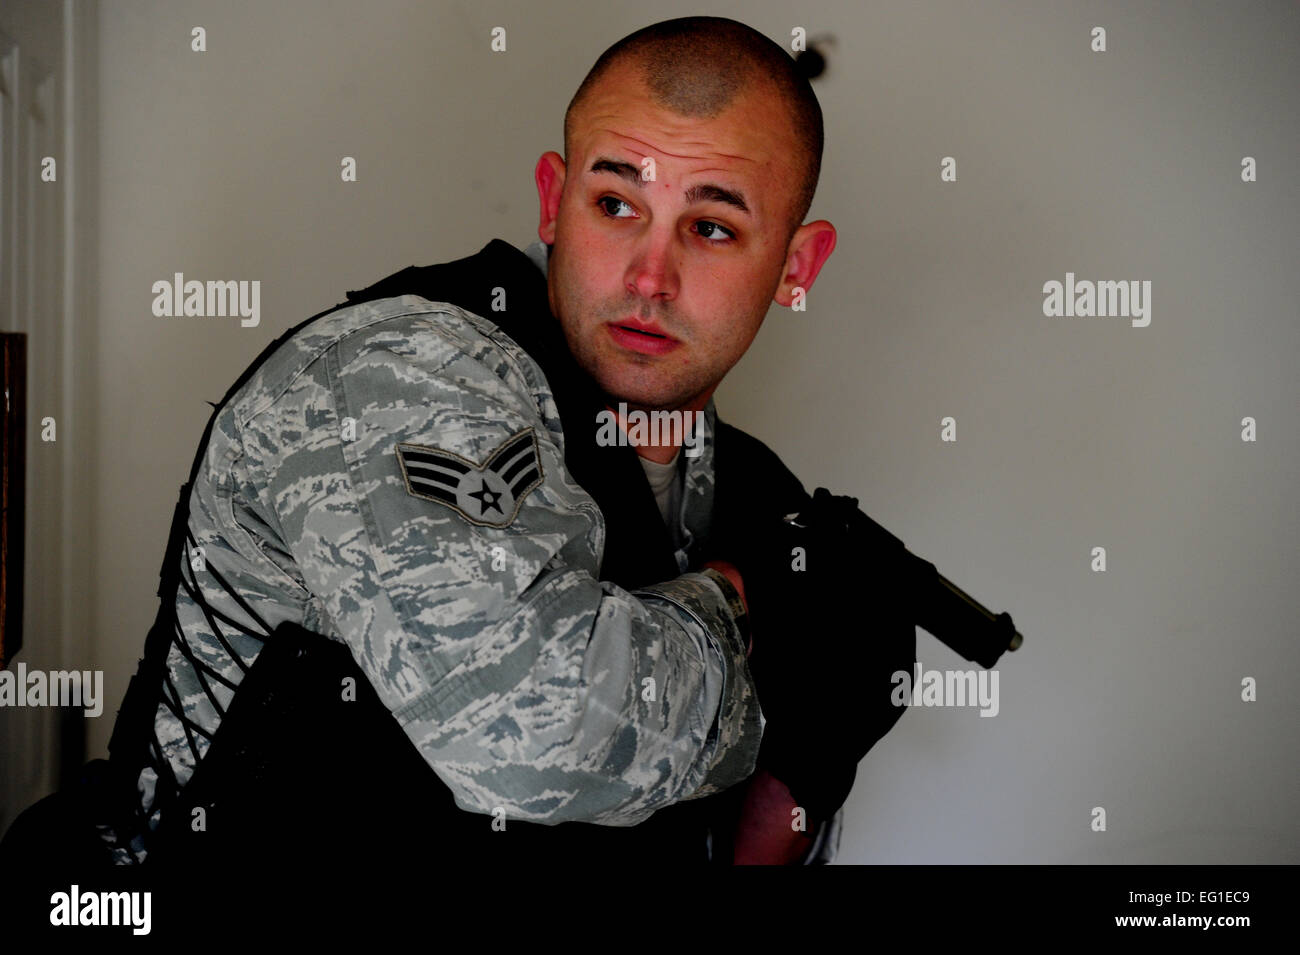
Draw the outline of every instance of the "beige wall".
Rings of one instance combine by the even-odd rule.
[[[536,236],[535,159],[560,144],[562,109],[591,62],[610,42],[653,19],[703,12],[737,16],[780,41],[797,24],[838,39],[818,93],[826,113],[827,153],[813,216],[833,220],[841,238],[802,315],[774,308],[755,345],[717,394],[722,415],[771,443],[806,481],[860,497],[865,510],[987,605],[1012,612],[1028,643],[1000,663],[1000,715],[936,708],[910,713],[860,768],[840,857],[845,862],[1297,862],[1295,648],[1297,321],[1296,93],[1300,14],[1291,3],[1210,4],[861,3],[630,4],[618,10],[581,4],[105,1],[101,13],[101,185],[99,313],[97,456],[86,472],[95,517],[78,540],[94,569],[92,645],[111,705],[90,730],[91,756],[104,754],[113,715],[156,609],[156,577],[174,502],[211,409],[247,364],[281,331],[400,267],[465,256],[496,235],[522,246]],[[154,318],[150,285],[174,274],[262,281],[261,326],[243,329],[236,320]],[[1151,280],[1152,320],[1044,317],[1042,285],[1070,270],[1080,278]],[[918,650],[926,667],[967,666],[924,632]],[[508,27],[509,53],[488,52],[488,30]],[[357,157],[360,182],[339,182],[340,157]],[[1258,158],[1260,182],[1240,182],[1241,156]],[[1108,28],[1108,53],[1089,52],[1091,26]],[[1239,701],[1242,677],[1259,679],[1259,702]],[[939,182],[941,157],[957,158],[958,182]],[[1092,806],[1107,807],[1108,832],[1090,832]],[[206,27],[208,52],[189,51],[191,27]],[[939,441],[939,420],[956,417],[957,443]],[[1240,420],[1258,419],[1259,442],[1240,441]],[[1092,547],[1107,548],[1109,571],[1090,571]]]

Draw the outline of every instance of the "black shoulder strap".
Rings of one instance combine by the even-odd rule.
[[[743,431],[719,420],[715,446],[715,471],[716,493],[714,513],[715,539],[719,541],[738,539],[732,535],[746,526],[802,510],[811,500],[800,481],[767,445]]]

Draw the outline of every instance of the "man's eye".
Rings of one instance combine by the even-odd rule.
[[[597,206],[606,218],[636,218],[635,214],[629,204],[625,201],[613,196],[604,196],[597,200]],[[727,244],[735,239],[734,233],[717,223],[705,220],[697,223],[698,234],[710,244]],[[630,214],[624,215],[618,215],[618,207],[626,208]]]
[[[734,240],[735,236],[727,229],[716,223],[708,221],[702,221],[697,224],[700,231],[700,235],[714,244],[726,244],[726,240]],[[726,239],[714,239],[713,237],[720,233],[725,235]]]
[[[616,206],[622,206],[631,209],[631,207],[624,201],[615,197],[609,196],[605,196],[597,201],[597,205],[606,216],[610,218],[629,218],[632,216],[621,216],[616,214],[612,214],[608,211],[610,202]]]

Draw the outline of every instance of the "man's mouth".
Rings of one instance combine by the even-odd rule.
[[[642,354],[664,354],[678,347],[682,342],[671,337],[661,328],[655,324],[630,319],[621,321],[607,323],[606,327],[614,341],[620,346]]]

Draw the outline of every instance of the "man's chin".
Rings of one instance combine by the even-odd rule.
[[[625,404],[631,409],[655,410],[676,408],[686,403],[690,396],[682,396],[678,390],[667,388],[658,388],[642,386],[629,386],[626,382],[614,381],[601,384],[607,404],[614,406]]]
[[[625,405],[628,410],[664,410],[675,407],[680,403],[674,401],[671,395],[664,397],[636,392],[619,394],[605,391],[605,401],[608,406],[616,408],[620,405]]]
[[[630,355],[603,353],[595,362],[580,362],[602,391],[609,405],[615,407],[621,402],[627,404],[630,409],[641,408],[647,410],[680,408],[694,398],[698,392],[674,376],[664,360],[645,356]]]

